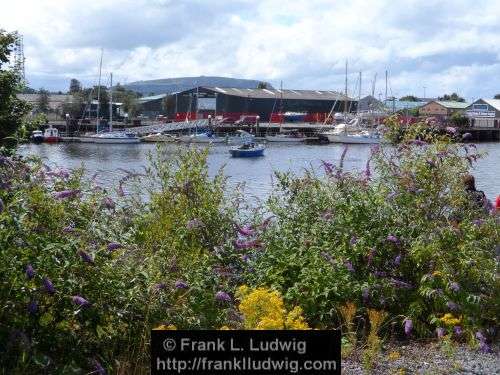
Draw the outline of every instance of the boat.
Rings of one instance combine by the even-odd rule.
[[[277,135],[267,136],[265,137],[266,141],[271,142],[305,142],[307,138],[305,135],[296,130],[288,130],[290,131],[286,131],[276,134]]]
[[[180,136],[178,139],[182,142],[189,143],[225,143],[227,138],[223,137],[219,137],[214,134],[215,133],[208,132],[204,132],[202,133],[197,133],[189,135]]]
[[[282,114],[283,120],[285,122],[291,123],[292,122],[304,122],[307,115],[307,113],[303,112],[286,112]]]
[[[235,134],[227,137],[227,142],[230,144],[238,144],[251,143],[254,141],[255,137],[254,135],[250,133],[243,130],[237,130]]]
[[[32,132],[31,139],[33,143],[42,143],[44,140],[44,136],[42,131],[40,130],[36,130]]]
[[[103,133],[94,134],[80,138],[80,141],[86,143],[116,144],[126,144],[139,143],[140,139],[135,133],[123,132],[101,132]]]
[[[231,147],[229,151],[232,157],[259,157],[264,155],[265,146],[261,144],[257,144],[252,142],[253,143],[247,143],[237,146]]]
[[[142,141],[147,142],[177,142],[178,139],[174,136],[170,134],[157,133],[155,134],[150,134],[145,136],[141,138]]]
[[[360,131],[360,132],[349,134],[326,134],[327,139],[331,143],[358,144],[377,144],[381,142],[381,138],[379,134],[375,133],[371,133],[367,131]]]
[[[54,128],[51,125],[49,128],[45,129],[43,137],[43,141],[45,142],[52,143],[58,142],[60,139],[58,129]]]

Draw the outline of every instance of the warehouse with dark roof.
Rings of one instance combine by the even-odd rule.
[[[294,113],[300,113],[308,115],[310,119],[323,119],[330,112],[356,111],[357,104],[355,100],[335,91],[325,90],[298,90],[260,89],[251,89],[208,87],[198,87],[193,89],[171,94],[165,100],[166,115],[177,120],[200,118],[210,115],[236,119],[243,115],[259,115],[262,121],[269,121],[273,114]]]

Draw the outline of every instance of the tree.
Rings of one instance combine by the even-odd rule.
[[[409,95],[402,97],[398,100],[402,101],[406,101],[415,102],[419,101],[419,100],[416,96],[412,95]]]
[[[22,119],[29,110],[29,105],[24,101],[17,98],[16,94],[21,92],[23,88],[23,84],[21,75],[18,69],[7,67],[14,45],[18,38],[17,33],[8,33],[0,28],[0,151],[9,152],[15,147],[16,143],[15,136],[22,123]]]
[[[266,89],[268,88],[268,84],[265,82],[259,82],[257,88],[260,89]]]
[[[500,99],[500,94],[496,94],[494,97],[494,99]]]
[[[67,100],[63,105],[63,116],[65,117],[66,114],[69,114],[71,119],[80,119],[83,115],[84,108],[86,99],[83,95],[85,95],[81,92],[76,92],[72,94],[72,101]]]
[[[48,91],[42,88],[39,90],[39,94],[37,102],[37,110],[38,112],[47,114],[49,111],[49,95]]]
[[[70,82],[69,93],[72,94],[79,92],[83,89],[82,88],[80,81],[77,81],[79,80],[73,78]]]
[[[465,102],[465,99],[461,97],[456,93],[452,93],[451,95],[446,94],[443,96],[438,98],[438,100],[445,101],[450,101]]]
[[[469,126],[469,118],[458,112],[454,112],[450,118],[451,123],[456,127],[459,128],[465,128]]]

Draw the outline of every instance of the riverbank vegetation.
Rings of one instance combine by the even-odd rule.
[[[81,170],[50,169],[38,159],[0,158],[0,336],[0,366],[7,373],[147,373],[150,329],[163,329],[343,329],[344,356],[357,347],[365,350],[364,361],[369,369],[386,338],[403,340],[429,338],[449,343],[463,342],[487,352],[498,327],[500,292],[496,247],[500,241],[499,224],[487,205],[479,204],[464,190],[463,178],[479,155],[473,145],[450,144],[448,136],[416,138],[407,135],[396,148],[374,148],[363,172],[344,171],[343,164],[350,151],[346,149],[339,161],[324,161],[324,171],[309,170],[300,175],[277,173],[275,190],[261,208],[249,207],[241,191],[228,189],[223,171],[209,177],[206,150],[186,149],[173,160],[164,160],[160,150],[142,174],[129,172],[115,189],[104,188]]]

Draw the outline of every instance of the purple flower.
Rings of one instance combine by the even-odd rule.
[[[94,359],[90,362],[92,362],[94,369],[95,370],[91,373],[93,374],[102,375],[106,375],[107,373],[106,371],[100,363],[100,362]]]
[[[74,223],[71,223],[62,229],[64,233],[73,233],[75,231],[74,227]]]
[[[458,311],[460,309],[458,305],[454,302],[452,301],[448,301],[446,305],[451,311]]]
[[[436,166],[436,165],[435,161],[431,159],[427,159],[426,164],[427,162],[427,165],[431,168],[435,168]]]
[[[406,335],[410,335],[412,331],[413,327],[413,323],[411,319],[406,318],[404,321],[404,331]]]
[[[480,341],[486,341],[486,337],[483,335],[481,331],[477,331],[475,335],[476,339]]]
[[[353,246],[358,242],[358,240],[356,236],[352,236],[352,238],[350,240],[350,245]]]
[[[31,264],[29,264],[26,266],[25,273],[28,279],[32,279],[35,275],[36,273],[34,269]]]
[[[78,254],[84,262],[91,264],[95,263],[94,262],[94,261],[90,255],[84,251],[83,250],[79,250],[81,251],[78,251]]]
[[[246,226],[242,227],[237,226],[238,231],[241,235],[246,236],[252,236],[255,232],[250,226]]]
[[[395,257],[394,261],[394,265],[397,266],[399,266],[401,262],[402,258],[402,256],[403,255],[399,254]]]
[[[262,247],[261,241],[259,240],[244,241],[240,240],[236,240],[234,243],[235,247],[238,249],[243,249],[258,248]]]
[[[333,257],[328,253],[323,251],[322,253],[321,251],[321,256],[327,261],[333,265],[335,264]]]
[[[202,221],[199,219],[195,218],[193,219],[188,221],[186,225],[186,228],[189,229],[193,229],[201,227],[204,225]]]
[[[484,220],[482,219],[476,219],[472,221],[474,222],[473,223],[474,225],[479,227],[480,226],[484,223]]]
[[[374,272],[374,275],[378,277],[385,277],[386,275],[386,273],[382,271],[378,271],[378,270]]]
[[[177,280],[175,283],[175,288],[180,289],[188,289],[189,287],[187,283],[181,280]]]
[[[355,270],[351,262],[349,261],[345,261],[345,263],[344,263],[346,267],[349,272],[355,272]]]
[[[73,303],[77,305],[82,307],[86,307],[90,306],[90,303],[84,298],[78,295],[76,295],[71,297]]]
[[[218,291],[215,296],[215,299],[220,302],[231,302],[232,299],[231,298],[229,294],[223,291]]]
[[[52,282],[48,277],[44,277],[43,280],[43,282],[46,292],[50,294],[54,294],[56,291],[55,287],[54,287]]]
[[[116,206],[115,202],[109,197],[106,197],[102,199],[101,203],[105,208],[110,210],[115,208]]]
[[[329,162],[323,161],[322,162],[323,166],[325,170],[325,173],[329,175],[333,174],[334,168],[333,164]]]
[[[37,301],[33,300],[31,300],[28,305],[27,308],[28,312],[33,315],[37,313],[38,309],[38,305]]]
[[[391,234],[387,236],[386,240],[392,243],[397,246],[401,245],[400,244],[400,241],[395,235]]]
[[[113,242],[112,242],[107,245],[107,250],[109,251],[113,251],[115,250],[123,247],[124,246],[119,243]]]
[[[77,197],[80,192],[80,190],[76,190],[65,190],[53,193],[53,197],[56,199],[61,199]]]
[[[450,290],[454,292],[458,292],[460,289],[460,285],[456,282],[451,282],[449,286]]]
[[[447,127],[445,128],[446,132],[453,135],[456,134],[457,130],[456,128],[452,127],[448,126],[450,127]]]
[[[483,353],[491,353],[493,352],[491,348],[487,343],[486,341],[480,341],[479,346],[480,351]]]
[[[411,289],[412,287],[412,285],[408,283],[401,280],[395,279],[396,278],[391,278],[390,280],[396,288]]]
[[[436,330],[437,336],[438,338],[442,338],[445,334],[445,329],[441,327],[438,327]]]
[[[460,326],[454,326],[454,328],[453,329],[456,336],[461,336],[463,332],[462,327]]]
[[[348,150],[348,146],[346,145],[344,148],[344,149],[341,155],[339,166],[340,170],[344,169],[343,168],[344,160]]]
[[[421,140],[420,140],[414,139],[416,140],[412,140],[410,143],[415,145],[418,146],[423,146],[427,144],[427,143]]]
[[[369,180],[371,177],[371,172],[370,167],[371,157],[367,160],[364,173],[366,179]]]

